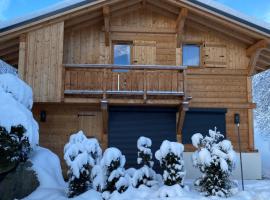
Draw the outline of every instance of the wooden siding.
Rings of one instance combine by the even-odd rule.
[[[109,47],[105,43],[104,24],[99,20],[93,25],[64,29],[63,22],[38,29],[27,34],[25,43],[21,39],[20,46],[21,50],[19,70],[23,72],[25,79],[33,88],[36,102],[59,102],[63,93],[63,88],[71,90],[83,89],[102,90],[104,82],[104,70],[96,69],[87,70],[83,69],[74,70],[68,69],[62,78],[62,63],[80,64],[112,64],[112,43],[119,41],[129,42],[133,45],[132,64],[178,65],[182,64],[182,47],[177,45],[176,38],[176,20],[169,16],[158,14],[152,10],[139,9],[123,15],[112,14],[110,20],[110,36]],[[239,113],[241,118],[240,128],[244,151],[254,150],[253,137],[252,110],[255,106],[252,102],[250,82],[247,78],[248,74],[248,64],[250,59],[246,55],[247,44],[205,26],[200,25],[193,21],[187,20],[185,25],[182,39],[184,43],[201,44],[201,66],[188,68],[187,73],[186,96],[193,96],[190,107],[215,108],[227,108],[226,121],[227,135],[236,147],[237,139],[233,122],[234,113]],[[77,117],[78,112],[100,115],[97,109],[91,110],[92,106],[88,107],[79,106],[74,104],[63,105],[61,106],[45,105],[44,109],[49,110],[53,117],[48,126],[41,124],[41,144],[53,149],[62,155],[63,147],[67,140],[69,133],[74,132],[78,129],[96,129],[99,133],[101,125],[96,126],[100,120],[99,116],[93,120],[89,117]],[[176,73],[160,71],[147,74],[147,84],[150,90],[176,90],[180,91],[182,79]],[[138,71],[121,74],[122,83],[120,84],[121,90],[141,90],[143,86],[142,78],[145,72]],[[106,76],[106,89],[117,90],[116,82],[117,74],[110,71]],[[91,95],[84,99],[65,97],[64,102],[91,102]],[[120,99],[122,105],[130,103],[128,96]],[[106,146],[107,135],[102,135],[102,146]],[[52,141],[62,140],[60,147]],[[22,65],[26,66],[25,70],[21,69]],[[143,105],[143,101],[135,101]],[[21,60],[25,54],[25,61]],[[62,51],[64,55],[62,62]],[[67,119],[67,126],[64,125]],[[96,98],[97,102],[101,99]]]
[[[253,109],[248,109],[252,102],[247,98],[248,94],[247,77],[247,69],[249,60],[246,54],[246,45],[217,33],[208,28],[201,28],[190,26],[187,24],[184,38],[185,42],[202,44],[202,60],[204,63],[199,68],[191,67],[187,70],[187,89],[188,95],[192,96],[191,107],[214,108],[228,108],[228,111],[226,115],[226,125],[227,137],[231,140],[234,145],[235,149],[237,149],[237,136],[234,123],[234,114],[239,113],[241,118],[240,131],[244,150],[247,151],[255,149],[249,136],[252,128],[250,124],[253,123],[249,118],[249,111]],[[187,149],[193,150],[188,147]]]
[[[62,93],[61,86],[62,88],[62,68],[63,46],[64,23],[62,22],[31,31],[27,35],[27,42],[25,70],[24,71],[25,75],[22,75],[27,83],[33,88],[34,98],[34,102],[60,102]]]
[[[35,104],[33,108],[34,117],[37,121],[39,125],[40,145],[47,148],[51,150],[58,155],[61,161],[63,172],[67,172],[67,168],[63,156],[64,146],[68,141],[70,135],[79,131],[79,130],[83,130],[88,137],[96,137],[105,149],[107,143],[105,137],[102,138],[102,123],[101,112],[98,106],[84,104],[86,105],[62,104]],[[39,117],[42,110],[46,111],[46,122],[40,122]]]

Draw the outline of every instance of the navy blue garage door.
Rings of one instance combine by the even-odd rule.
[[[109,107],[109,133],[108,140],[109,147],[115,147],[119,148],[126,157],[126,167],[137,167],[137,139],[141,136],[148,137],[152,139],[152,147],[153,157],[155,152],[161,145],[162,141],[166,139],[172,141],[176,141],[176,108],[142,107]],[[156,161],[155,163],[156,167],[157,165]]]
[[[203,136],[208,135],[209,129],[213,129],[212,130],[216,127],[218,131],[226,137],[226,115],[227,109],[219,108],[190,108],[186,113],[183,127],[182,132],[182,143],[185,144],[191,144],[191,138],[193,134],[197,133],[201,133]]]

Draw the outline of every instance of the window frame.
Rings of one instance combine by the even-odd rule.
[[[133,63],[133,41],[128,41],[118,40],[114,40],[113,42],[112,40],[111,55],[112,55],[111,58],[111,63],[114,64],[115,64],[114,61],[114,46],[117,45],[129,45],[130,47],[130,65],[134,64]]]
[[[183,65],[184,61],[184,46],[187,45],[195,45],[199,47],[199,65],[190,65],[186,66],[189,67],[193,69],[202,68],[203,66],[202,54],[203,48],[203,42],[199,41],[189,41],[187,42],[183,42],[181,46],[182,52],[181,61],[183,66],[184,64]]]

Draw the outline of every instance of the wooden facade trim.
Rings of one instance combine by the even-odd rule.
[[[261,40],[257,42],[249,47],[247,49],[246,53],[248,57],[250,57],[256,52],[259,50],[266,49],[270,48],[270,40],[264,39],[262,40]]]
[[[184,30],[185,23],[188,13],[188,9],[186,8],[182,8],[177,18],[176,23],[177,40],[177,47],[180,47],[181,43],[182,43]]]
[[[105,34],[105,45],[108,46],[109,46],[110,42],[110,10],[109,6],[104,6],[103,9],[104,24]]]
[[[27,54],[26,52],[27,50],[27,43],[26,38],[27,40],[26,34],[22,34],[20,37],[19,50],[20,48],[19,53],[18,70],[19,74],[20,74],[22,79],[25,80],[25,70],[27,63],[27,56],[26,58]]]
[[[69,68],[83,68],[102,69],[118,69],[137,70],[184,70],[188,68],[185,66],[181,66],[163,65],[125,65],[107,64],[64,64],[64,67]]]

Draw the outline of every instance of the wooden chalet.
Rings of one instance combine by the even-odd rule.
[[[21,78],[27,82],[33,89],[35,101],[33,111],[40,127],[40,144],[50,149],[63,158],[63,148],[71,133],[83,130],[88,137],[96,137],[104,147],[115,146],[121,149],[126,156],[128,166],[134,166],[136,162],[136,139],[141,135],[150,137],[153,141],[153,150],[157,149],[163,139],[176,140],[185,144],[185,152],[193,151],[190,138],[196,132],[208,133],[208,129],[216,126],[234,145],[238,149],[234,120],[234,116],[237,112],[241,118],[240,130],[243,152],[254,153],[253,120],[253,110],[256,106],[252,99],[251,75],[267,70],[270,66],[270,29],[266,27],[211,4],[206,4],[199,0],[81,0],[58,8],[52,9],[0,27],[0,58],[18,69]]]

